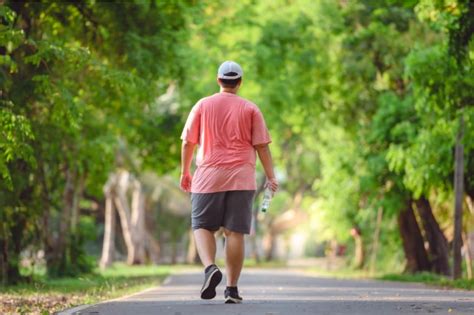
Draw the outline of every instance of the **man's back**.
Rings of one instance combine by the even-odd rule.
[[[256,105],[251,102],[232,93],[220,92],[200,100],[193,108],[183,131],[182,138],[188,141],[199,145],[196,161],[197,169],[193,181],[192,192],[209,192],[231,190],[252,190],[256,188],[255,179],[255,171],[256,155],[254,145],[267,144],[271,142],[262,114]]]
[[[264,125],[262,125],[263,119],[259,119],[260,112],[254,104],[234,94],[222,92],[204,99],[199,103],[200,121],[200,147],[197,159],[197,166],[216,166],[228,168],[233,168],[248,163],[254,166],[256,160],[254,145],[259,143],[268,142],[269,138]],[[259,124],[253,127],[254,123]]]

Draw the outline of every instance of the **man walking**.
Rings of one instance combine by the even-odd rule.
[[[255,104],[236,95],[242,83],[243,71],[239,64],[232,61],[226,61],[218,68],[217,81],[220,87],[220,92],[200,100],[193,108],[188,118],[182,134],[181,178],[180,183],[182,189],[191,193],[192,213],[192,225],[196,246],[205,270],[205,278],[201,293],[201,299],[213,299],[216,295],[216,288],[222,279],[222,273],[215,264],[216,244],[214,234],[222,225],[224,229],[225,241],[225,257],[227,286],[224,293],[225,303],[241,303],[242,299],[239,295],[237,286],[244,259],[244,235],[250,232],[252,206],[256,187],[255,165],[257,152],[267,178],[267,185],[274,192],[278,189],[278,184],[273,171],[272,159],[268,145],[271,141],[263,116]],[[193,177],[190,171],[195,145],[199,145],[196,160],[197,167]]]

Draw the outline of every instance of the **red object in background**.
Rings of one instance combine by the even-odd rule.
[[[347,246],[345,245],[338,245],[337,248],[336,255],[339,256],[344,256],[346,252]]]

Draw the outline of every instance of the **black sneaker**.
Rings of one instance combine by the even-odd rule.
[[[215,265],[211,265],[206,268],[205,275],[205,277],[203,286],[201,290],[201,298],[204,299],[211,299],[215,297],[216,295],[216,290],[217,285],[221,282],[222,278],[222,274],[218,267]]]
[[[237,304],[242,303],[243,298],[239,296],[237,287],[227,287],[224,293],[225,297],[225,303],[228,304]]]

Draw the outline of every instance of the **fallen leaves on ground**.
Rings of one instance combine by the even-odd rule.
[[[57,294],[39,294],[23,297],[11,294],[0,294],[0,299],[2,302],[0,305],[0,314],[51,314],[55,312],[63,310],[66,308],[81,304],[84,298],[84,295],[70,294],[65,294],[61,295]]]

